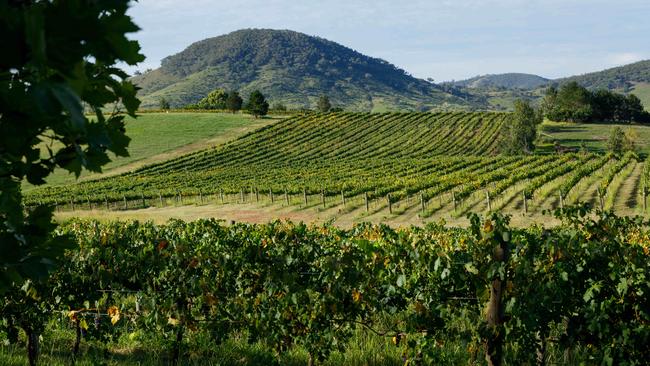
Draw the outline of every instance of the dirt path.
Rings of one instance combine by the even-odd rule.
[[[615,194],[613,209],[616,214],[626,214],[630,215],[642,211],[642,202],[639,202],[639,192],[641,179],[643,168],[643,164],[638,162],[634,162],[634,168],[629,171],[629,174],[621,177],[622,182],[619,188]]]

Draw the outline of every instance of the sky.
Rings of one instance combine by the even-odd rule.
[[[194,42],[245,28],[289,29],[328,39],[373,57],[381,58],[420,78],[432,78],[437,82],[463,79],[478,75],[511,72],[523,72],[554,78],[586,73],[650,58],[650,0],[336,0],[319,1],[309,0],[247,0],[225,1],[189,0],[142,0],[132,4],[129,13],[142,30],[129,36],[138,40],[147,59],[137,67],[126,68],[131,72],[159,67],[161,59],[181,51]]]

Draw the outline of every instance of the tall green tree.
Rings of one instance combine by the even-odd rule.
[[[237,111],[241,110],[242,105],[243,101],[241,97],[237,91],[231,91],[230,93],[229,91],[226,101],[226,108],[232,112],[233,113],[237,112]]]
[[[319,98],[317,106],[318,110],[323,113],[328,112],[331,108],[331,104],[328,96],[324,95],[323,95],[319,97]]]
[[[264,96],[261,92],[256,90],[251,93],[248,100],[246,108],[256,119],[261,116],[265,116],[268,113],[269,105]]]
[[[139,104],[135,87],[128,79],[128,75],[114,65],[120,61],[133,66],[144,59],[137,42],[130,40],[124,35],[139,29],[126,14],[129,1],[0,1],[0,43],[3,47],[0,63],[0,251],[0,294],[26,281],[45,277],[63,250],[61,246],[64,241],[53,238],[52,208],[42,207],[23,209],[20,183],[25,179],[32,184],[39,185],[45,183],[45,179],[55,168],[62,168],[79,176],[83,169],[98,172],[109,160],[109,151],[118,156],[128,156],[127,147],[130,140],[125,134],[124,113],[104,114],[102,107],[111,103],[134,118]]]
[[[159,104],[159,108],[162,110],[168,110],[170,109],[170,105],[169,101],[165,98],[161,98]]]
[[[501,152],[508,155],[527,154],[532,153],[535,147],[534,142],[537,136],[537,129],[543,120],[542,113],[532,107],[528,101],[518,100],[514,104],[514,111],[509,123],[504,126],[502,145]]]
[[[228,95],[223,89],[215,89],[209,93],[206,97],[202,98],[197,104],[198,107],[202,109],[226,109],[226,106]]]

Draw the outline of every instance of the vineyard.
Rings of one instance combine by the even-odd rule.
[[[352,222],[392,218],[400,222],[411,223],[443,216],[464,217],[467,212],[500,212],[535,214],[584,200],[601,209],[616,209],[618,213],[633,214],[645,212],[645,193],[647,169],[632,152],[620,157],[593,154],[589,152],[517,157],[505,157],[497,154],[501,129],[509,118],[509,114],[452,112],[426,113],[341,113],[298,115],[267,126],[223,145],[144,167],[129,173],[68,186],[50,187],[27,193],[27,204],[45,203],[55,205],[58,210],[84,210],[93,209],[120,210],[177,205],[219,205],[247,203],[261,207],[276,207],[349,217]]]
[[[396,229],[364,223],[348,230],[331,227],[277,222],[261,225],[239,224],[227,226],[212,219],[193,222],[172,221],[162,226],[132,222],[103,224],[93,221],[72,221],[61,227],[58,234],[76,241],[79,248],[68,252],[47,283],[27,285],[0,299],[0,309],[6,320],[0,329],[11,344],[16,343],[20,328],[25,332],[31,355],[35,340],[55,328],[72,336],[46,363],[90,360],[88,344],[107,350],[117,348],[121,339],[139,340],[156,339],[164,354],[153,363],[205,363],[215,356],[217,364],[249,363],[213,352],[239,339],[239,347],[255,344],[259,352],[270,356],[259,364],[485,364],[575,364],[642,365],[650,358],[650,315],[649,311],[650,237],[646,222],[602,213],[593,221],[582,206],[567,207],[561,217],[565,224],[551,229],[511,229],[507,218],[496,214],[484,220],[474,215],[469,229],[446,228],[432,223],[424,228]],[[355,360],[346,350],[355,347],[355,341],[374,348]],[[115,362],[120,356],[105,350],[93,363]],[[25,353],[17,347],[4,349],[1,358]],[[43,353],[47,353],[51,340],[44,336]]]

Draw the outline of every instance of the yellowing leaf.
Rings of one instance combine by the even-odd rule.
[[[88,325],[85,319],[81,319],[81,320],[79,324],[80,328],[84,330],[88,330]]]
[[[115,306],[112,306],[108,308],[107,313],[111,318],[111,322],[114,326],[120,319],[120,313],[119,309]]]
[[[176,326],[180,324],[180,320],[173,318],[170,316],[168,319],[168,324],[174,326]]]
[[[493,225],[491,221],[492,220],[486,220],[484,223],[483,228],[486,233],[489,233],[493,231],[494,229]]]
[[[355,289],[354,289],[352,293],[352,297],[354,302],[357,303],[361,301],[361,293]]]

